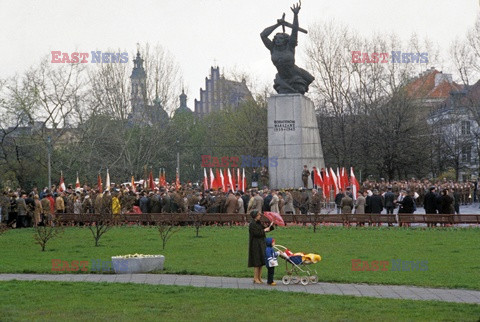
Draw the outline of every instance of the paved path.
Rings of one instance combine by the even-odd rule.
[[[451,302],[480,304],[480,291],[453,289],[426,288],[411,286],[379,285],[363,284],[319,283],[304,286],[300,284],[284,285],[280,282],[275,286],[253,284],[251,278],[214,277],[207,276],[162,274],[123,274],[117,275],[97,274],[0,274],[0,281],[15,280],[59,281],[76,282],[101,282],[134,283],[158,285],[177,285],[199,287],[272,290],[291,292],[299,292],[315,294],[326,294],[360,296],[383,298],[418,300],[433,300]]]

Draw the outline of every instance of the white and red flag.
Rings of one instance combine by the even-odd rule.
[[[206,169],[204,167],[204,189],[203,189],[204,191],[209,189],[208,180]]]
[[[225,178],[222,170],[219,171],[220,175],[221,184],[219,188],[221,187],[223,190],[224,192],[225,190]]]
[[[238,178],[236,178],[235,169],[232,169],[232,191],[235,192],[237,191],[236,184],[238,182]]]
[[[78,173],[77,171],[76,184],[75,185],[76,189],[79,189],[80,187],[80,183]]]
[[[337,166],[336,172],[337,184],[340,191],[344,191],[343,182],[341,180],[341,173],[338,167]]]
[[[245,170],[243,167],[242,182],[242,190],[244,193],[247,187],[247,181],[245,175]]]
[[[324,183],[320,173],[320,171],[317,167],[315,170],[314,177],[314,185],[316,185],[318,187],[322,188],[322,192],[324,197],[326,197],[325,192]]]
[[[106,181],[105,184],[105,190],[108,191],[110,190],[110,180],[109,171],[107,167]]]
[[[213,170],[214,169],[210,168],[210,189],[215,189],[215,176],[213,174]]]
[[[97,188],[100,194],[101,193],[103,192],[102,181],[100,172],[99,171],[97,178]]]
[[[335,195],[336,195],[340,192],[338,182],[337,177],[333,169],[331,167],[330,169],[330,176],[331,182],[334,187],[335,191]]]
[[[175,185],[177,190],[179,190],[181,187],[180,179],[179,174],[178,167],[176,171],[176,176]]]
[[[236,189],[233,186],[233,182],[232,173],[230,172],[230,168],[228,168],[227,171],[228,179],[228,183],[230,186],[230,190],[234,191]]]
[[[360,186],[354,174],[353,167],[351,167],[350,170],[350,180],[352,187],[353,196],[354,200],[356,200],[358,191],[360,190]]]
[[[61,174],[59,186],[59,190],[60,192],[64,192],[66,189],[64,181],[63,173],[61,170]]]

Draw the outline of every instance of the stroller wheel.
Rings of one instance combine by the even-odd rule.
[[[291,282],[294,284],[298,284],[300,281],[300,277],[298,276],[293,276]]]
[[[302,276],[300,281],[302,285],[307,285],[309,282],[309,277],[307,276]]]
[[[318,283],[318,276],[316,275],[312,275],[314,276],[310,276],[310,281],[313,285],[314,284]]]
[[[289,275],[285,275],[284,277],[283,275],[282,282],[285,285],[287,285],[291,283],[291,276]]]

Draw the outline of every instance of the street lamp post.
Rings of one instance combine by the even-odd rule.
[[[48,189],[50,189],[52,185],[51,182],[51,138],[49,135],[47,138],[47,154],[48,172]]]

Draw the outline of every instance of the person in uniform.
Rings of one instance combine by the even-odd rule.
[[[308,169],[307,165],[304,165],[304,168],[302,172],[302,178],[303,184],[305,188],[308,188],[308,179],[310,175],[310,171]]]

